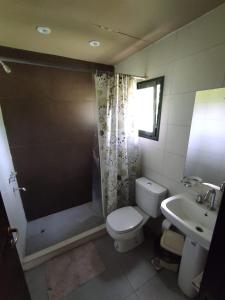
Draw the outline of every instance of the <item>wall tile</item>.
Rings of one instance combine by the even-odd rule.
[[[223,46],[218,46],[197,54],[193,55],[181,60],[176,61],[175,64],[173,84],[171,90],[171,94],[190,92],[207,89],[221,87],[224,77],[225,53],[225,44],[221,45]]]
[[[152,45],[152,47],[147,48],[146,53],[147,51],[147,64],[149,69],[154,69],[163,65],[167,65],[176,58],[176,52],[177,34],[176,32],[169,35],[157,42]]]
[[[115,66],[115,71],[118,73],[123,73],[130,74],[138,76],[145,76],[146,70],[146,54],[147,56],[146,48],[132,55],[125,60]]]
[[[167,111],[168,117],[168,124],[173,125],[179,125],[190,126],[191,124],[194,105],[195,99],[195,92],[191,93],[189,93],[173,95],[169,97],[170,101],[168,101],[168,113]]]
[[[181,182],[180,181],[183,177],[184,168],[185,164],[185,156],[183,156],[168,152],[166,152],[164,158],[163,175],[171,179],[173,179],[177,182]]]
[[[139,144],[140,142],[141,149],[147,149],[149,150],[153,148],[162,149],[166,148],[165,147],[166,139],[167,129],[167,125],[165,124],[161,124],[160,126],[159,139],[158,141],[139,137]]]
[[[178,30],[177,35],[177,48],[176,50],[177,54],[177,58],[184,57],[211,47],[221,43],[225,43],[225,36],[222,28],[225,28],[225,5],[221,5],[219,8],[212,11],[203,17],[199,18],[195,21],[185,26],[180,30]]]
[[[143,176],[147,177],[160,184],[168,189],[168,196],[171,195],[182,193],[185,191],[183,184],[180,182],[175,182],[174,179],[171,179],[159,173],[148,168],[146,168],[144,174],[143,172]]]
[[[127,66],[122,70],[132,74],[136,74],[138,58],[146,64],[146,73],[149,78],[152,78],[164,75],[165,79],[160,136],[159,142],[140,138],[140,145],[144,159],[142,163],[142,174],[160,183],[169,188],[171,195],[184,190],[183,186],[180,182],[180,179],[183,175],[185,163],[186,152],[189,136],[189,131],[192,119],[192,114],[196,90],[201,90],[221,87],[225,85],[225,37],[223,28],[225,27],[225,3],[216,9],[157,42],[149,46],[145,50],[145,55],[141,52],[136,53],[133,61],[131,57],[121,63],[122,67]],[[164,157],[162,165],[159,162],[159,157]],[[160,153],[157,158],[157,149]],[[162,150],[167,151],[161,155]],[[120,67],[119,63],[116,68]]]
[[[162,104],[161,115],[161,122],[160,120],[161,125],[164,125],[168,123],[169,112],[170,106],[170,102],[169,104],[170,97],[167,95],[166,94],[163,98]]]
[[[166,150],[170,152],[182,155],[186,155],[187,148],[188,144],[189,137],[190,127],[180,126],[172,125],[168,125],[167,137],[166,144]]]
[[[164,151],[161,149],[154,148],[150,148],[146,151],[143,151],[142,154],[142,167],[147,166],[153,170],[157,171],[158,172],[162,172],[163,162],[164,155]]]
[[[146,76],[149,78],[154,78],[162,76],[166,77],[165,78],[164,83],[164,87],[163,96],[169,95],[171,93],[171,89],[173,85],[173,75],[175,66],[173,62],[168,64],[157,66],[155,66],[147,65],[146,70]]]

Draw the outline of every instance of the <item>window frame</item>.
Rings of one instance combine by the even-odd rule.
[[[147,131],[141,130],[138,129],[138,133],[139,137],[145,138],[157,141],[159,140],[160,123],[161,119],[162,103],[163,96],[164,82],[164,76],[161,76],[159,77],[143,81],[137,82],[137,90],[140,89],[152,87],[156,88],[157,84],[160,84],[161,88],[160,89],[159,97],[158,112],[157,121],[154,127],[155,127],[153,132],[152,133]]]

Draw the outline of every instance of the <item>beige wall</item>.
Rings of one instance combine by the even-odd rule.
[[[152,179],[160,183],[169,188],[171,195],[183,190],[183,185],[179,182],[183,175],[190,129],[195,96],[195,91],[225,86],[225,3],[215,10],[187,25],[157,42],[116,65],[116,71],[136,75],[146,75],[151,78],[163,75],[165,75],[165,83],[160,134],[159,142],[140,138],[143,175]]]

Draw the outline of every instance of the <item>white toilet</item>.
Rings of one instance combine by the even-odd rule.
[[[136,179],[136,202],[137,206],[131,206],[120,208],[114,211],[108,215],[106,222],[106,228],[110,236],[115,240],[114,245],[117,251],[122,252],[126,252],[134,248],[143,242],[144,238],[143,231],[143,227],[150,217],[156,218],[161,215],[160,205],[163,199],[165,199],[167,193],[167,189],[152,181],[144,177]]]

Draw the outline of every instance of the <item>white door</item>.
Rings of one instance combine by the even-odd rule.
[[[9,221],[10,227],[18,229],[19,235],[17,246],[17,250],[19,254],[21,262],[25,254],[25,244],[26,238],[27,222],[24,211],[19,191],[14,191],[14,188],[18,188],[16,177],[9,180],[11,174],[14,174],[15,172],[9,146],[5,128],[1,109],[0,107],[0,189],[5,207]]]

